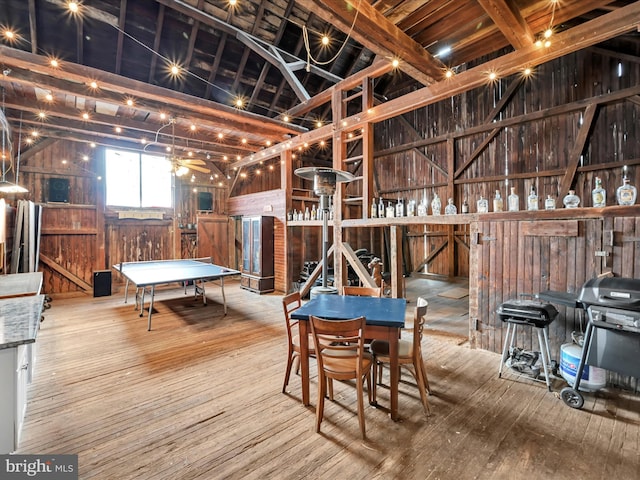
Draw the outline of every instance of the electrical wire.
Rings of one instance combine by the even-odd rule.
[[[303,35],[304,43],[307,54],[307,72],[311,71],[310,70],[310,63],[312,60],[314,64],[319,65],[326,65],[336,60],[346,46],[350,38],[359,14],[359,8],[362,0],[359,0],[354,18],[346,38],[340,48],[334,56],[328,60],[324,61],[320,61],[314,57],[311,53],[307,27],[303,24]]]

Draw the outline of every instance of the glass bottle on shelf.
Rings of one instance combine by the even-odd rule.
[[[288,211],[287,214],[287,220],[292,222],[293,218],[294,213],[292,211]]]
[[[547,195],[547,197],[545,200],[545,210],[554,210],[556,206],[556,202],[554,198],[550,195]]]
[[[298,220],[301,221],[304,219],[304,214],[301,209],[298,213]]]
[[[564,197],[563,202],[565,208],[578,208],[578,207],[580,203],[580,198],[576,195],[574,190],[570,190],[568,194]]]
[[[311,220],[316,220],[317,218],[317,211],[315,203],[312,207],[311,214]]]
[[[530,193],[528,197],[527,198],[527,210],[531,211],[538,210],[538,195],[536,194],[536,190],[534,185],[531,185]]]
[[[595,187],[592,191],[592,207],[606,207],[606,191],[602,186],[602,182],[599,177],[595,177]]]
[[[466,197],[463,201],[461,208],[461,212],[462,214],[466,214],[469,213],[469,205],[467,200]]]
[[[392,203],[389,200],[388,205],[386,211],[386,215],[384,215],[388,218],[393,218],[395,215],[395,209]]]
[[[515,187],[511,187],[511,192],[509,196],[508,197],[508,211],[519,211],[519,197],[516,193],[515,191]]]
[[[453,215],[457,214],[457,208],[454,203],[453,198],[448,198],[448,203],[445,208],[445,215]]]
[[[415,216],[416,204],[415,200],[412,199],[411,201],[410,199],[407,205],[407,216],[411,217]]]
[[[619,205],[634,205],[636,201],[637,195],[637,190],[635,186],[631,185],[629,180],[625,173],[623,180],[623,184],[619,186],[616,192],[616,198]]]
[[[496,212],[502,212],[504,209],[504,203],[499,190],[496,190],[496,192],[495,196],[493,200],[493,211]]]
[[[434,197],[431,203],[432,210],[432,214],[435,216],[439,216],[441,213],[441,201],[437,193],[434,193]]]
[[[404,215],[404,205],[403,201],[399,196],[395,209],[395,216],[398,217],[403,217]]]
[[[378,209],[378,217],[380,218],[384,218],[385,216],[385,208],[384,203],[382,197],[379,198]]]
[[[426,199],[424,199],[420,201],[420,202],[417,209],[417,215],[421,217],[423,216],[427,216],[427,206]]]
[[[378,216],[378,207],[374,197],[373,199],[372,197],[372,202],[370,210],[370,218],[377,218]]]
[[[477,213],[488,213],[488,200],[480,196],[480,198],[477,202]]]

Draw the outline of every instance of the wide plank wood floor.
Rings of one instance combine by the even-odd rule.
[[[293,375],[286,395],[281,393],[286,353],[286,338],[279,295],[260,296],[240,289],[238,282],[227,284],[228,315],[224,316],[218,290],[209,287],[207,307],[174,289],[159,292],[151,331],[121,295],[54,299],[39,332],[35,376],[29,388],[28,410],[18,453],[78,453],[81,479],[499,479],[638,478],[640,467],[640,396],[613,389],[587,395],[584,410],[571,410],[542,384],[515,377],[497,378],[498,354],[470,349],[455,337],[431,333],[424,341],[429,379],[433,392],[430,398],[432,415],[426,419],[410,375],[404,373],[399,402],[402,421],[392,422],[383,408],[365,406],[367,441],[360,439],[353,385],[336,383],[335,402],[327,402],[321,435],[314,432],[315,364],[312,360],[312,406],[305,408],[300,402],[300,378]],[[388,406],[388,389],[380,388],[379,404]],[[558,380],[555,391],[564,385]]]

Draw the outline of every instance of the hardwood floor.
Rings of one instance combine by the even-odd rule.
[[[306,408],[300,404],[300,377],[293,375],[286,395],[281,393],[286,353],[286,337],[279,294],[260,296],[240,289],[237,282],[227,286],[228,315],[224,317],[218,290],[208,289],[209,306],[203,306],[174,289],[158,293],[152,331],[146,331],[146,323],[120,295],[96,298],[54,298],[39,332],[35,378],[30,386],[27,415],[18,453],[78,453],[81,479],[379,479],[405,479],[636,478],[640,469],[640,397],[613,389],[587,395],[583,411],[567,408],[555,393],[563,384],[558,380],[551,394],[543,384],[513,377],[497,378],[499,355],[462,346],[458,336],[429,334],[423,342],[432,394],[429,398],[433,415],[424,417],[418,393],[408,374],[403,374],[399,400],[401,422],[392,422],[383,408],[365,406],[367,441],[360,440],[353,385],[335,383],[335,402],[327,401],[321,435],[314,432],[315,374],[311,378],[312,407]],[[388,389],[379,388],[379,404],[388,405]]]

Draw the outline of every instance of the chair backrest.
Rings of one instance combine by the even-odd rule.
[[[343,290],[342,295],[358,296],[377,297],[382,297],[382,287],[370,287],[348,286],[343,286]]]
[[[414,315],[413,336],[413,350],[414,358],[421,358],[417,356],[421,353],[421,343],[423,332],[425,320],[426,312],[427,314],[428,301],[422,298],[423,297],[418,297]]]
[[[298,320],[292,320],[290,314],[294,311],[301,307],[301,296],[299,290],[283,297],[282,302],[286,325],[289,342],[291,344],[293,340],[292,328],[298,324]]]
[[[317,353],[318,368],[324,369],[324,360],[327,357],[356,358],[362,360],[364,349],[364,329],[366,321],[364,316],[346,320],[329,320],[313,316],[310,316],[309,320],[315,347]],[[360,374],[361,365],[362,361],[357,361],[356,373]]]

